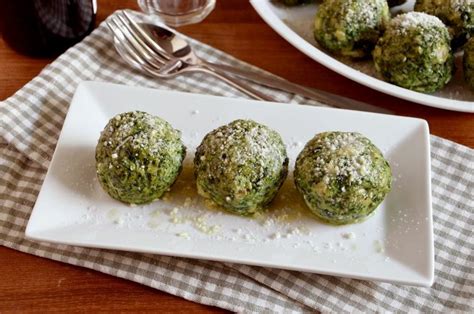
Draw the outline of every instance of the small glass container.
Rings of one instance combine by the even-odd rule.
[[[143,12],[159,16],[165,24],[174,27],[198,23],[208,16],[215,6],[217,0],[138,0],[138,4]]]

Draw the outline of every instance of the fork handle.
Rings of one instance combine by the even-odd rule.
[[[256,90],[248,85],[240,81],[229,76],[222,71],[215,68],[211,65],[204,63],[193,67],[193,70],[198,71],[204,72],[215,76],[236,89],[250,97],[258,100],[267,101],[271,101],[275,102],[276,100],[269,96]]]
[[[388,114],[394,114],[393,111],[349,98],[324,91],[299,85],[280,77],[271,75],[253,70],[248,70],[224,64],[205,62],[220,71],[225,71],[225,72],[253,82],[290,93],[303,96],[309,99],[312,99],[329,106],[338,108]]]

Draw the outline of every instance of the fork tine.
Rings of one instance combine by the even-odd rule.
[[[124,35],[118,28],[118,27],[113,25],[111,21],[106,21],[106,24],[120,43],[118,47],[116,47],[119,53],[126,61],[130,59],[130,58],[133,59],[132,62],[136,67],[140,68],[143,64],[143,62],[130,47],[128,44],[124,44],[125,40],[126,40]],[[124,58],[126,57],[122,55],[122,49],[127,50],[126,55],[130,57],[128,58]]]
[[[148,8],[152,11],[152,13],[156,14],[157,10],[156,10],[154,1],[150,0],[145,0],[146,3]]]
[[[117,18],[120,19],[121,23],[127,30],[137,41],[140,45],[144,47],[150,56],[159,60],[163,63],[167,62],[170,59],[168,55],[164,56],[161,52],[157,52],[142,38],[144,37],[140,34],[144,34],[151,40],[145,33],[142,28],[135,23],[132,19],[126,17],[122,12],[117,13]]]
[[[148,46],[158,54],[167,60],[171,59],[169,54],[163,49],[149,36],[147,32],[145,32],[141,26],[133,20],[133,18],[128,14],[126,10],[123,10],[120,15],[122,15],[141,37]]]
[[[140,56],[145,62],[158,69],[165,63],[161,58],[155,58],[153,51],[150,52],[150,48],[142,44],[141,40],[133,35],[123,21],[119,18],[112,18],[111,20],[121,31],[124,36],[126,41],[130,44],[130,48],[133,48],[136,54]]]
[[[160,66],[159,71],[162,73],[171,73],[178,69],[182,67],[183,63],[179,59],[171,58],[168,55],[164,56],[154,51],[152,47],[148,46],[144,43],[142,38],[140,38],[136,31],[130,26],[131,24],[127,21],[131,21],[135,25],[137,29],[145,34],[151,42],[158,46],[143,30],[140,26],[135,23],[130,17],[126,18],[123,17],[122,12],[118,12],[120,13],[116,16],[120,19],[122,25],[123,25],[133,38],[137,40],[140,44],[148,53],[154,59],[156,59],[161,62],[164,66]]]
[[[171,77],[173,71],[181,66],[181,61],[177,60],[176,62],[168,62],[159,68],[149,65],[143,57],[138,54],[136,50],[128,41],[122,30],[120,30],[117,21],[111,18],[110,21],[106,21],[106,25],[110,28],[114,35],[118,40],[118,44],[116,47],[118,52],[122,57],[124,59],[136,67],[143,70],[149,74],[157,77],[162,78]]]

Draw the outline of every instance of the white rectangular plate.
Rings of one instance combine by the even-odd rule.
[[[457,53],[456,62],[457,71],[454,78],[444,89],[432,95],[412,91],[383,81],[376,72],[372,61],[352,61],[346,58],[337,59],[322,50],[314,39],[313,32],[314,18],[318,8],[319,4],[311,4],[293,7],[287,7],[275,1],[265,0],[250,0],[252,5],[265,22],[281,36],[296,48],[311,58],[332,70],[348,78],[366,86],[384,93],[424,105],[457,111],[474,112],[474,94],[463,81],[462,66],[462,55]],[[408,11],[413,10],[415,0],[409,0],[404,6],[393,8],[392,12],[403,10]]]
[[[86,81],[79,86],[73,99],[52,161],[26,230],[27,238],[83,246],[153,253],[266,266],[357,278],[430,286],[433,280],[433,246],[430,177],[429,133],[427,124],[424,120],[352,111],[263,102],[157,90]],[[362,223],[344,226],[334,226],[323,224],[311,216],[295,189],[291,174],[268,212],[256,218],[244,218],[214,209],[196,194],[192,172],[192,160],[195,148],[206,133],[237,118],[249,118],[269,126],[279,132],[287,145],[291,168],[304,143],[316,133],[331,130],[360,132],[372,140],[384,153],[391,164],[395,179],[392,190],[374,216]],[[114,200],[104,193],[96,180],[94,152],[100,133],[110,118],[119,113],[133,110],[141,110],[160,116],[182,131],[183,140],[188,149],[183,171],[169,193],[164,199],[145,206],[130,207]]]

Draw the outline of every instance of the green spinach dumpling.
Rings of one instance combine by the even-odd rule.
[[[474,0],[417,0],[415,6],[415,10],[424,12],[438,17],[447,25],[454,40],[453,43],[456,47],[460,46],[472,35],[474,35]]]
[[[142,204],[151,202],[161,197],[173,184],[181,170],[186,151],[180,137],[180,132],[172,128],[171,124],[160,118],[141,111],[135,111],[119,114],[112,118],[101,133],[96,149],[96,169],[99,182],[104,190],[112,197],[120,201],[131,204]]]
[[[288,160],[285,146],[279,134],[267,127],[251,120],[237,120],[220,127],[207,134],[196,151],[194,162],[196,182],[199,194],[212,200],[217,204],[234,213],[242,215],[251,215],[263,209],[276,195],[287,175],[288,169]]]
[[[447,27],[436,17],[418,11],[399,15],[392,20],[383,36],[379,40],[373,52],[373,57],[377,71],[389,82],[416,91],[429,93],[434,92],[442,88],[451,80],[454,69],[454,59],[450,45],[450,38]]]
[[[464,76],[465,80],[472,90],[474,90],[474,38],[471,38],[465,46],[464,51],[463,66],[464,72]]]
[[[315,135],[306,145],[297,158],[295,165],[294,178],[297,189],[303,196],[306,203],[312,212],[323,221],[333,224],[347,224],[361,221],[368,217],[380,204],[391,189],[392,176],[390,167],[380,151],[370,140],[358,133],[342,132],[326,132]]]
[[[315,18],[314,27],[314,37],[319,44],[330,52],[354,58],[360,58],[368,56],[372,50],[390,18],[389,8],[386,0],[326,0],[320,6]]]

